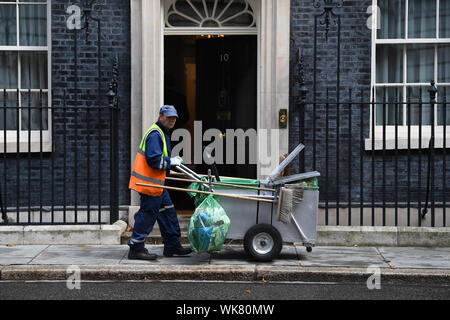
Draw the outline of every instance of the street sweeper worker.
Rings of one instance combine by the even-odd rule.
[[[128,244],[130,248],[128,256],[129,260],[155,260],[158,255],[149,253],[145,246],[145,239],[151,232],[156,221],[158,221],[164,245],[163,256],[170,257],[177,255],[186,255],[192,252],[191,248],[182,248],[179,239],[181,235],[175,208],[167,190],[136,185],[136,183],[143,183],[151,185],[165,185],[165,176],[170,173],[170,168],[183,163],[182,157],[171,158],[171,150],[169,132],[174,126],[178,117],[175,107],[170,105],[164,105],[160,110],[158,121],[149,128],[141,141],[131,175],[129,188],[136,191],[140,194],[140,208],[135,217],[134,229]]]

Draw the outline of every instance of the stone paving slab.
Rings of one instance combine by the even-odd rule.
[[[376,248],[372,247],[315,247],[311,253],[306,253],[303,249],[303,247],[297,247],[299,255],[300,264],[305,267],[309,266],[320,267],[318,266],[337,267],[349,267],[366,268],[370,266],[385,267],[390,267],[382,259]]]
[[[399,268],[410,268],[419,269],[423,268],[430,269],[450,269],[450,248],[413,248],[391,247],[386,248],[377,248],[386,260],[392,267]]]
[[[79,246],[75,245],[73,246],[51,246],[30,262],[29,264],[36,265],[85,265],[108,264],[108,265],[119,264],[122,259],[128,251],[128,246],[107,246],[91,245],[92,246],[83,245]]]
[[[204,265],[209,264],[210,260],[210,255],[206,253],[199,254],[193,253],[189,255],[183,256],[163,257],[163,245],[154,245],[152,246],[147,246],[149,253],[155,254],[159,257],[154,261],[128,260],[127,255],[124,256],[120,263],[124,265],[138,265],[142,264],[159,265]],[[127,252],[128,254],[128,245],[127,248]]]
[[[83,279],[90,280],[232,280],[250,281],[255,280],[288,281],[365,281],[371,274],[367,267],[372,266],[380,267],[384,282],[388,280],[409,282],[414,281],[448,283],[450,276],[450,248],[350,247],[316,247],[308,254],[303,246],[293,246],[285,245],[280,256],[272,262],[264,263],[253,261],[246,255],[242,245],[225,245],[220,253],[210,255],[205,253],[199,255],[194,253],[187,256],[167,258],[163,256],[163,245],[147,246],[150,252],[155,253],[160,257],[155,261],[128,261],[127,254],[129,249],[127,245],[80,245],[63,245],[43,246],[0,246],[0,280],[54,280],[67,279],[67,265],[76,265],[80,267]]]
[[[34,245],[30,246],[0,246],[0,265],[16,265],[27,264],[33,260],[33,259],[47,248],[48,248],[48,245]]]
[[[0,246],[0,265],[101,265],[122,265],[126,266],[137,265],[219,265],[255,265],[278,266],[327,267],[343,267],[366,268],[371,265],[386,268],[443,269],[450,270],[450,248],[418,248],[384,247],[380,248],[372,247],[315,247],[311,253],[307,253],[303,246],[284,246],[280,256],[272,262],[262,263],[255,262],[246,254],[242,245],[227,245],[223,247],[222,251],[216,254],[209,254],[205,253],[199,254],[193,253],[187,256],[167,258],[163,256],[163,245],[147,245],[150,252],[158,255],[158,260],[151,261],[128,260],[127,255],[129,249],[127,245],[100,246],[96,245],[57,245],[53,246],[39,245],[32,246]]]
[[[211,255],[211,264],[216,265],[248,265],[261,264],[253,260],[246,254],[243,246],[225,246],[219,253]],[[270,262],[264,262],[264,264],[269,265],[285,265],[298,266],[298,255],[295,246],[283,246],[282,250],[279,257]]]

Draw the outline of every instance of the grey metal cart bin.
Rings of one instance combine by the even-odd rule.
[[[320,172],[311,172],[285,177],[280,177],[281,173],[292,160],[305,148],[300,144],[267,178],[259,181],[259,187],[273,190],[274,191],[256,190],[239,188],[215,186],[210,185],[209,189],[214,191],[217,200],[225,210],[231,221],[227,239],[232,240],[243,240],[246,253],[257,261],[270,261],[279,255],[284,243],[294,243],[304,245],[309,253],[316,243],[319,190],[316,178],[320,176]],[[292,215],[289,224],[278,220],[278,203],[281,188],[290,185],[304,183],[303,199],[292,207]],[[233,195],[255,199],[272,200],[271,204],[261,201],[253,201],[223,197],[219,194]],[[200,176],[182,165],[179,170],[198,181]],[[247,179],[251,185],[255,180]],[[245,179],[240,179],[245,187]],[[202,181],[203,186],[209,183]]]
[[[238,200],[217,196],[217,201],[221,204],[231,221],[231,223],[227,238],[235,240],[243,240],[245,249],[248,255],[259,261],[269,261],[277,257],[281,251],[283,243],[293,243],[300,244],[306,247],[307,251],[311,252],[316,243],[317,229],[317,216],[318,210],[319,192],[318,188],[310,187],[306,186],[303,193],[303,201],[294,206],[292,214],[293,216],[291,223],[284,223],[278,220],[278,202],[274,204],[244,200]],[[265,199],[272,199],[273,197],[269,194],[265,194],[239,189],[215,189],[216,193],[228,194],[257,197]]]

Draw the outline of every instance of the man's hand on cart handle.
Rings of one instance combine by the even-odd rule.
[[[174,167],[182,165],[184,163],[182,158],[178,156],[177,156],[175,157],[174,157],[170,159],[171,167]]]

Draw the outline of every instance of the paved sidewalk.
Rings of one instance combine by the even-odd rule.
[[[450,283],[450,248],[373,247],[315,247],[312,253],[307,253],[303,246],[284,246],[279,258],[269,263],[260,263],[253,261],[246,255],[242,245],[225,245],[219,254],[197,254],[193,253],[188,256],[167,258],[162,255],[163,245],[147,245],[149,251],[159,256],[156,261],[131,261],[127,259],[128,245],[109,246],[93,245],[64,246],[60,245],[35,245],[33,246],[0,246],[0,280],[66,280],[70,275],[68,266],[77,266],[81,273],[81,280],[186,280],[257,281],[265,280],[272,281],[366,281],[375,272],[373,268],[380,268],[381,276],[386,281],[405,281]]]

